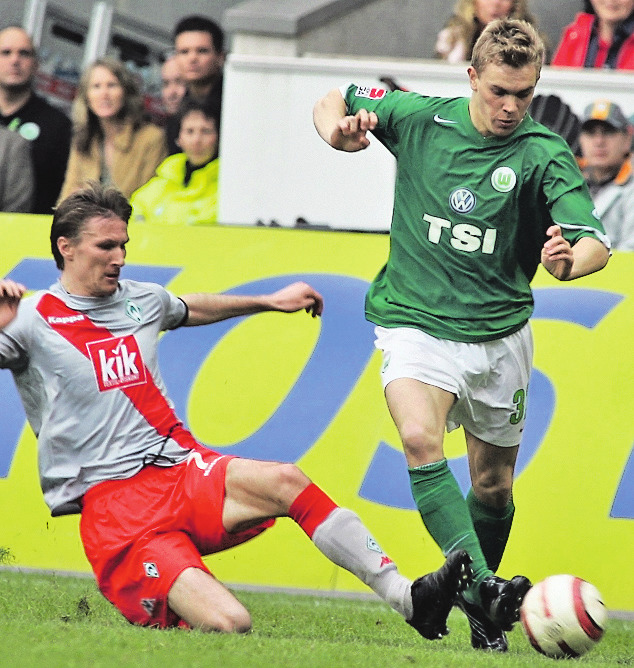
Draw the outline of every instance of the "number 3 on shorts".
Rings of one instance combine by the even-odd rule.
[[[525,405],[526,393],[524,389],[520,388],[514,393],[513,398],[513,402],[516,407],[516,411],[510,415],[510,424],[516,425],[524,419],[525,413]]]

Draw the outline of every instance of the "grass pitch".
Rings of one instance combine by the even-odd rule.
[[[303,668],[391,668],[429,666],[470,668],[504,666],[515,668],[555,665],[554,660],[539,655],[531,648],[518,625],[509,635],[510,652],[501,656],[475,651],[470,648],[468,625],[460,612],[453,611],[449,620],[452,633],[441,641],[425,641],[384,603],[373,599],[351,599],[240,591],[235,593],[251,612],[255,629],[247,635],[220,635],[180,630],[161,631],[130,626],[98,591],[92,579],[1,570],[0,575],[0,666],[21,668],[148,667],[167,666],[171,668],[213,666],[225,668],[274,667]],[[634,665],[634,622],[610,618],[604,638],[590,653],[574,661],[574,665],[610,667]]]

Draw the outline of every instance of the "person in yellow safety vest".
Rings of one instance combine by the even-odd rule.
[[[194,101],[187,101],[182,111],[177,142],[182,152],[169,156],[158,166],[155,177],[132,194],[130,202],[133,208],[133,221],[139,222],[186,225],[209,224],[216,223],[218,212],[218,176],[219,170],[217,121],[204,106]]]

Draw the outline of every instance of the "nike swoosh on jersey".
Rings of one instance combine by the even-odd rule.
[[[443,124],[456,124],[458,121],[441,118],[437,113],[436,115],[434,115],[433,119],[436,123]]]

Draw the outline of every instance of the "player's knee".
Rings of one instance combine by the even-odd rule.
[[[247,633],[251,631],[252,627],[252,623],[250,615],[247,614],[245,618],[238,620],[234,620],[234,633]]]
[[[508,480],[504,478],[498,478],[494,476],[481,476],[478,480],[473,483],[474,492],[477,498],[483,503],[491,507],[501,509],[506,507],[512,498],[512,480]]]
[[[231,633],[246,633],[250,631],[252,627],[252,622],[249,613],[245,610],[225,616],[221,630],[222,632]]]
[[[252,623],[250,615],[246,609],[242,608],[224,612],[219,614],[216,610],[211,614],[207,620],[203,618],[197,626],[199,630],[206,632],[233,633],[246,633],[250,631],[252,627]]]
[[[416,459],[435,460],[442,455],[442,445],[443,441],[442,434],[437,433],[437,431],[427,426],[414,421],[410,421],[402,424],[399,428],[400,436],[406,453]]]
[[[310,482],[309,478],[294,464],[282,463],[275,467],[272,484],[272,489],[282,505],[288,507],[301,491],[303,491]]]

